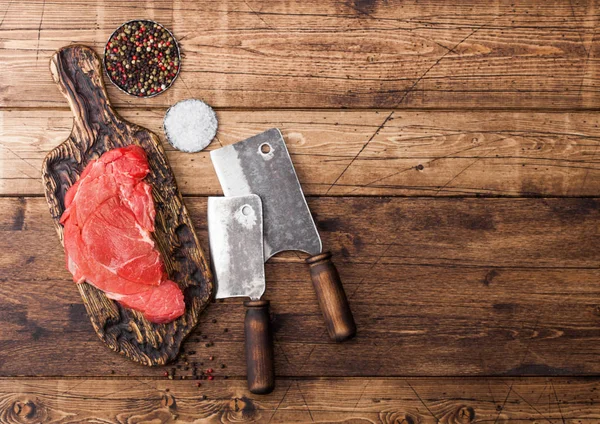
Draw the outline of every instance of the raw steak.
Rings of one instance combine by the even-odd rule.
[[[106,152],[99,159],[89,163],[78,180],[65,194],[65,210],[60,221],[64,227],[64,244],[67,268],[73,274],[74,282],[81,283],[85,281],[103,291],[108,297],[117,301],[123,306],[140,311],[150,321],[157,323],[169,322],[182,315],[185,308],[183,293],[175,282],[168,280],[163,262],[151,236],[154,229],[155,210],[150,185],[143,180],[150,171],[144,150],[138,146],[131,145]]]

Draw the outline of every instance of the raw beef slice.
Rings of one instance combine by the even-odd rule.
[[[143,180],[150,171],[144,150],[138,146],[130,146],[111,150],[87,165],[79,179],[65,194],[65,210],[60,221],[64,227],[64,244],[67,267],[77,283],[88,282],[125,307],[140,311],[150,321],[157,323],[170,322],[184,313],[185,307],[182,291],[175,282],[168,280],[163,262],[151,236],[154,229],[155,210],[150,185]]]

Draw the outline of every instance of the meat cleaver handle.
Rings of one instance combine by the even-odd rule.
[[[309,266],[312,280],[330,338],[337,342],[341,342],[352,338],[356,333],[356,327],[352,313],[350,309],[346,295],[337,270],[331,259],[331,252],[325,252],[308,258],[307,257],[306,262]]]
[[[270,326],[269,301],[265,300],[260,300],[256,301],[250,300],[243,303],[247,307],[245,318],[245,343],[247,370],[247,377],[248,389],[255,394],[267,394],[273,391],[275,383],[274,368],[274,361],[272,337]]]

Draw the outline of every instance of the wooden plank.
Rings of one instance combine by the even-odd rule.
[[[276,346],[276,372],[278,376],[303,376],[570,375],[598,374],[600,299],[598,257],[600,250],[598,199],[478,199],[309,198],[325,246],[333,250],[359,329],[357,338],[341,345],[329,342],[307,271],[298,254],[288,253],[272,259],[267,265],[267,298],[272,301]],[[160,377],[165,369],[139,367],[103,348],[96,338],[68,272],[44,200],[39,198],[0,199],[0,326],[0,376],[110,375]],[[214,368],[216,376],[242,376],[246,373],[243,352],[243,305],[237,300],[210,304],[198,327],[184,347],[188,354],[174,365],[178,376],[192,376],[191,361],[200,369]],[[205,198],[185,199],[201,239],[206,243]]]
[[[187,195],[213,195],[222,193],[207,151],[238,141],[274,126],[282,129],[306,195],[492,196],[596,196],[600,189],[600,163],[598,159],[600,140],[597,115],[592,113],[448,112],[395,112],[384,128],[379,127],[392,111],[270,111],[217,111],[220,122],[218,137],[206,151],[196,154],[180,153],[164,143],[181,190]],[[48,152],[68,136],[72,123],[71,113],[65,110],[1,110],[0,115],[0,195],[41,195],[42,191],[40,172],[42,160]],[[122,110],[125,118],[150,129],[163,138],[162,124],[164,109]]]
[[[600,384],[598,379],[554,378],[481,379],[359,379],[279,380],[276,390],[269,395],[253,395],[246,390],[244,381],[236,380],[204,382],[201,387],[189,381],[147,380],[40,379],[0,380],[0,423],[22,422],[62,423],[67,422],[199,422],[270,422],[275,423],[344,422],[411,423],[473,423],[477,422],[504,423],[513,422],[590,423],[599,421]]]
[[[470,0],[454,4],[432,0],[400,2],[375,1],[347,2],[278,2],[233,0],[225,2],[196,2],[192,5],[183,2],[155,1],[139,5],[132,2],[89,0],[75,3],[68,1],[0,2],[0,73],[3,77],[0,93],[0,105],[14,107],[64,106],[65,102],[52,82],[48,69],[48,59],[56,49],[73,42],[88,44],[101,53],[108,36],[125,20],[141,17],[155,19],[174,31],[185,54],[180,78],[166,94],[147,100],[133,99],[111,87],[109,93],[117,106],[168,106],[183,98],[199,97],[218,107],[336,108],[340,107],[473,108],[597,108],[599,97],[597,56],[600,40],[594,33],[599,24],[596,1],[564,2],[481,2]]]

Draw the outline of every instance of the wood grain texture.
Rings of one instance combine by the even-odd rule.
[[[156,135],[141,127],[129,123],[118,116],[111,107],[104,88],[99,58],[86,46],[70,46],[60,50],[53,56],[50,66],[54,79],[69,103],[74,116],[74,124],[70,136],[46,156],[42,166],[42,176],[46,197],[55,228],[62,243],[63,229],[60,219],[64,211],[64,197],[69,187],[73,185],[89,162],[98,158],[104,153],[115,148],[135,144],[143,147],[148,157],[151,172],[146,179],[151,186],[156,212],[154,239],[164,261],[167,273],[182,289],[185,300],[185,314],[168,324],[152,324],[139,312],[123,307],[117,302],[109,299],[102,291],[87,283],[77,285],[95,331],[104,343],[114,350],[137,362],[147,365],[162,365],[174,359],[182,342],[198,322],[198,316],[208,304],[212,296],[212,278],[210,270],[164,152]]]
[[[354,0],[338,2],[233,0],[192,2],[157,0],[144,2],[40,0],[23,2],[0,0],[0,198],[0,422],[247,422],[518,423],[594,424],[600,422],[598,400],[600,302],[598,257],[599,133],[599,2],[595,0],[502,1]],[[44,156],[69,135],[73,120],[47,71],[47,61],[57,48],[76,42],[90,44],[99,54],[108,35],[124,20],[154,18],[175,32],[185,54],[181,76],[165,94],[146,100],[133,99],[109,85],[108,91],[123,117],[162,136],[161,124],[167,107],[184,98],[199,97],[216,107],[221,128],[211,149],[243,139],[274,126],[281,127],[305,192],[310,196],[418,196],[459,198],[363,198],[329,197],[308,199],[327,247],[332,249],[360,331],[348,344],[330,343],[303,258],[292,253],[279,255],[266,263],[267,297],[271,300],[278,388],[269,395],[254,396],[246,391],[243,320],[245,310],[239,301],[211,304],[184,346],[185,352],[171,367],[145,368],[103,348],[94,334],[79,295],[63,265],[63,253],[42,200],[9,196],[40,196],[43,192],[38,175]],[[182,193],[197,196],[221,194],[207,151],[194,155],[180,153],[163,144]],[[205,199],[186,199],[199,238],[206,240]],[[196,388],[195,374],[212,366],[216,379]],[[521,378],[517,375],[579,375],[589,377]],[[389,376],[440,376],[452,378],[382,378]],[[512,199],[462,199],[476,196],[508,197]],[[164,379],[164,371],[174,372],[175,381]]]
[[[278,376],[381,376],[598,375],[600,300],[598,257],[600,250],[598,199],[472,199],[308,198],[325,245],[332,249],[359,331],[355,338],[339,345],[328,338],[306,264],[293,253],[275,256],[266,265],[267,297],[271,302],[275,348],[275,367]],[[140,367],[102,348],[91,328],[73,282],[64,267],[62,250],[52,229],[43,198],[0,199],[0,326],[0,376],[71,376],[135,376],[160,377],[165,369]],[[188,359],[176,361],[178,376],[193,376],[185,361],[203,362],[202,369],[212,367],[216,376],[245,376],[243,321],[245,309],[238,300],[212,303],[184,346]],[[206,240],[205,198],[185,199],[200,240]]]
[[[596,405],[600,400],[600,383],[598,379],[559,378],[453,379],[436,378],[386,379],[360,379],[281,380],[280,384],[271,395],[254,395],[248,392],[243,381],[236,380],[204,382],[199,389],[194,382],[160,380],[36,379],[0,380],[0,423],[79,423],[83,422],[154,423],[195,423],[199,422],[222,423],[309,423],[314,422],[407,424],[532,423],[597,423],[600,419],[600,413]]]
[[[594,113],[467,112],[396,112],[384,126],[379,127],[391,111],[269,111],[218,111],[219,125],[218,137],[205,152],[190,154],[178,152],[164,141],[164,147],[181,191],[189,195],[221,195],[221,190],[207,151],[248,138],[274,126],[281,128],[304,191],[307,195],[464,196],[595,196],[600,192],[600,134],[598,118]],[[0,195],[40,195],[43,191],[38,175],[44,156],[68,136],[72,126],[72,114],[65,110],[0,110]],[[149,129],[164,138],[161,128],[165,109],[122,110],[124,118]]]
[[[72,42],[90,44],[99,54],[112,31],[125,20],[137,18],[155,19],[170,29],[179,40],[185,56],[180,77],[166,94],[142,101],[133,99],[109,86],[109,93],[117,106],[137,107],[141,105],[166,107],[183,98],[198,97],[217,107],[336,108],[342,107],[465,108],[597,108],[599,99],[597,58],[600,38],[594,35],[598,25],[597,0],[576,1],[518,2],[503,1],[483,2],[475,0],[452,3],[433,0],[413,1],[278,2],[233,0],[215,3],[207,0],[190,4],[163,0],[137,4],[129,2],[93,0],[78,2],[53,0],[44,3],[0,1],[0,71],[1,75],[0,105],[14,107],[54,107],[63,105],[45,71],[45,63],[56,49]]]

